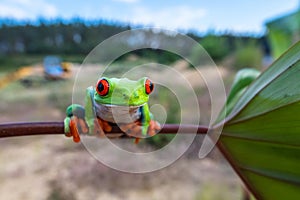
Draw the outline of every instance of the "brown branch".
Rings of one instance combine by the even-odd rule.
[[[64,134],[64,123],[62,122],[25,122],[21,123],[14,123],[0,124],[0,138],[5,137],[25,136],[36,135],[47,135],[60,134]],[[165,124],[160,131],[159,134],[176,134],[180,127],[180,133],[189,134],[187,133],[195,132],[195,130],[197,130],[197,134],[206,134],[208,130],[208,127],[202,126],[190,125],[186,124],[182,125],[176,124]],[[108,133],[111,135],[116,134],[123,133],[118,126],[113,126],[112,132]]]

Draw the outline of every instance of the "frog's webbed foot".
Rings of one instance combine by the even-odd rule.
[[[121,125],[120,128],[123,131],[128,135],[135,138],[135,142],[136,144],[139,142],[141,138],[145,138],[145,135],[143,134],[143,130],[145,127],[147,131],[146,133],[150,136],[154,136],[161,128],[160,124],[157,121],[151,120],[148,126],[143,126],[141,122],[140,121],[132,122],[134,123],[125,124]]]
[[[65,135],[68,137],[73,137],[73,141],[77,143],[80,142],[80,138],[79,133],[83,133],[84,134],[88,133],[88,129],[89,131],[87,124],[86,125],[85,120],[76,116],[72,116],[65,119],[65,126],[68,126],[68,131],[65,131]]]
[[[158,134],[158,132],[161,128],[160,124],[159,123],[159,122],[152,120],[151,120],[149,124],[148,130],[148,134],[151,136],[154,136],[157,132]]]
[[[80,133],[87,134],[89,131],[89,129],[84,119],[84,113],[85,115],[84,108],[81,106],[76,104],[72,104],[74,105],[69,106],[66,113],[68,115],[67,116],[64,121],[65,129],[65,135],[68,137],[73,137],[73,141],[77,143],[80,142]]]

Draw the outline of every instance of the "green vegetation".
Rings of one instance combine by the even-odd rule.
[[[22,23],[14,20],[6,21],[0,19],[0,71],[3,67],[12,68],[16,68],[23,65],[29,65],[33,63],[40,62],[44,56],[49,54],[60,55],[64,60],[72,62],[81,62],[88,53],[101,42],[110,37],[121,32],[135,28],[135,27],[120,23],[112,23],[108,21],[101,20],[95,21],[86,21],[79,19],[73,19],[68,21],[61,19],[57,19],[52,21],[42,20],[35,22]],[[235,35],[228,33],[219,33],[211,31],[206,35],[202,36],[192,33],[187,33],[188,36],[199,42],[215,62],[219,63],[229,56],[236,56],[234,67],[237,69],[246,65],[257,66],[261,60],[262,56],[262,51],[266,45],[263,37]],[[144,57],[162,64],[170,64],[181,58],[173,53],[160,50],[158,45],[158,48],[136,50],[120,57],[116,60],[122,61],[126,60],[130,54],[134,54],[140,58]],[[173,36],[163,32],[153,32],[150,28],[144,35],[144,40],[152,41],[151,34],[156,36],[157,42],[162,38],[165,40],[172,39]],[[200,54],[199,56],[196,48],[190,53],[191,59],[203,61]],[[103,58],[110,58],[110,52],[114,52],[123,48],[113,46],[106,51],[107,55],[103,55]]]
[[[230,52],[230,47],[228,42],[229,42],[228,38],[208,34],[210,35],[205,36],[201,41],[200,39],[200,43],[202,46],[212,58],[212,59],[216,61],[220,61],[226,57]]]
[[[244,44],[238,44],[239,48],[236,48],[239,50],[236,50],[234,58],[234,63],[233,65],[234,69],[238,70],[244,68],[255,68],[259,69],[261,66],[262,65],[263,53],[260,47],[257,43],[256,41],[251,41]]]
[[[296,42],[299,41],[300,21],[299,22],[300,16],[300,11],[298,8],[296,11],[287,15],[285,15],[270,21],[266,23],[266,25],[268,29],[268,38],[272,46],[272,52],[271,52],[274,58],[277,58],[290,47]]]
[[[30,22],[23,24],[17,21],[9,21],[1,20],[0,37],[0,44],[2,53],[11,54],[21,53],[38,54],[85,54],[92,50],[99,43],[109,37],[122,31],[128,30],[128,27],[123,27],[116,24],[110,25],[102,21],[94,22],[96,23],[86,22],[79,19],[74,19],[69,22],[61,19],[50,21],[43,20],[36,22]]]
[[[0,53],[0,70],[3,71],[12,71],[22,66],[31,65],[37,63],[41,63],[43,59],[43,56],[39,55],[28,55],[24,54],[10,55],[1,55]]]
[[[149,61],[150,62],[156,62],[156,63],[168,65],[171,64],[180,59],[182,59],[182,57],[178,55],[171,52],[164,51],[159,49],[155,49],[148,48],[144,49],[139,49],[128,53],[123,55],[116,60],[116,62],[121,61],[122,63],[125,61],[130,60],[130,57],[135,56],[139,59],[145,59]]]

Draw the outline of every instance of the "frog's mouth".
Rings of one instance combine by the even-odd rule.
[[[102,119],[109,122],[118,123],[129,123],[137,121],[141,116],[141,111],[140,109],[144,104],[136,106],[127,106],[117,105],[103,104],[99,104],[95,103],[96,115]]]

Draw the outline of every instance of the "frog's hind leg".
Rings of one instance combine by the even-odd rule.
[[[96,136],[104,137],[106,132],[107,133],[108,133],[112,131],[112,126],[109,124],[110,123],[100,118],[96,118],[94,128],[95,126],[94,130],[94,134],[98,135]]]

